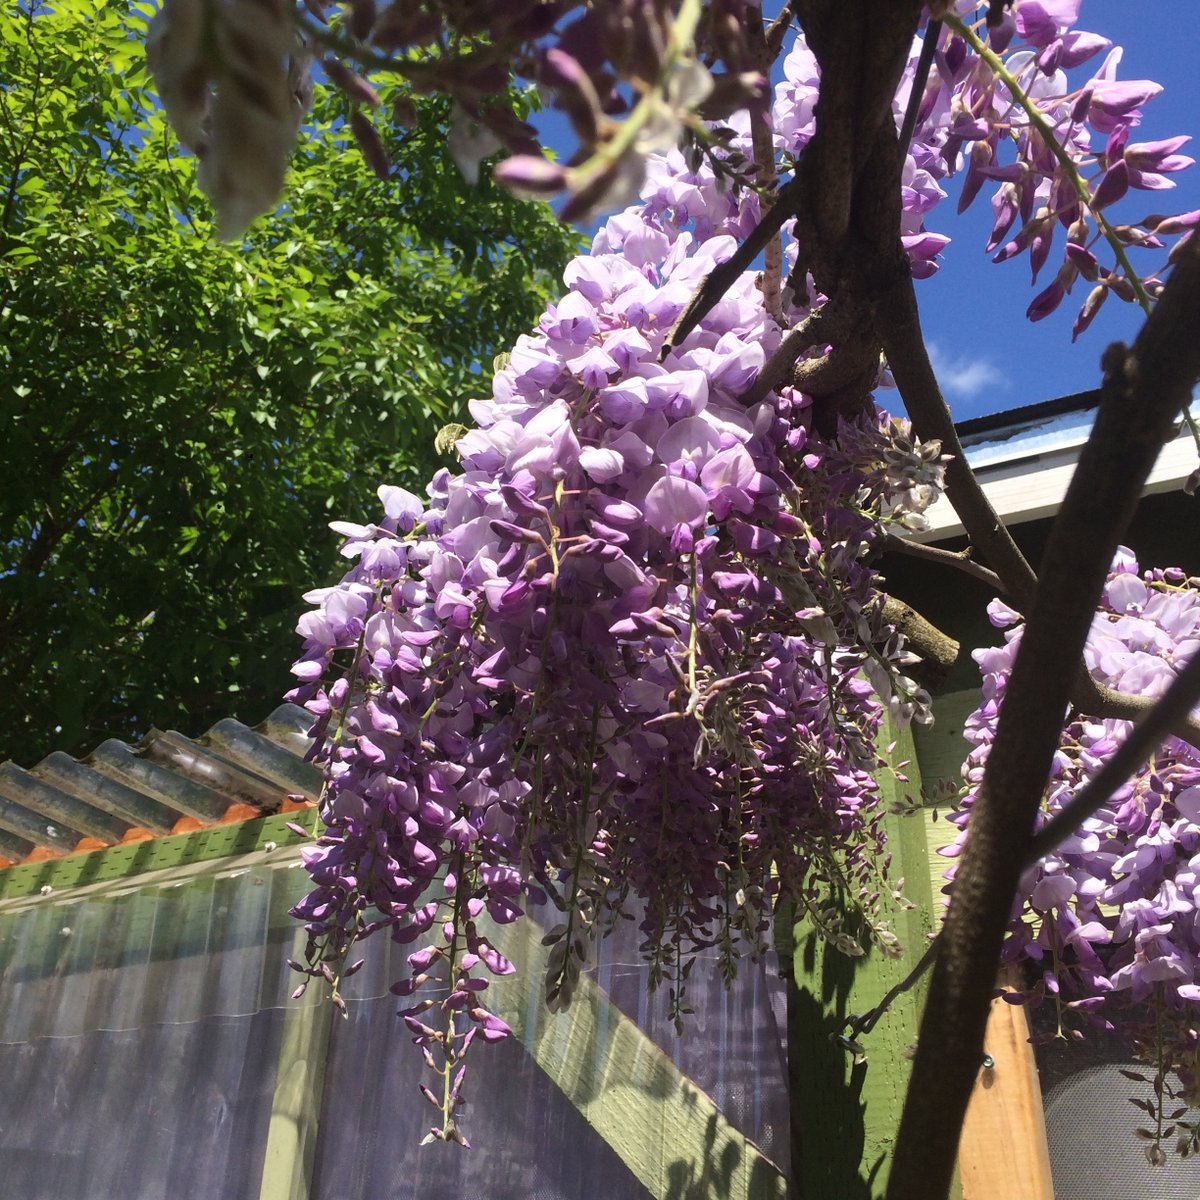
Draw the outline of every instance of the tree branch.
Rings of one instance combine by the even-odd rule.
[[[923,440],[938,438],[951,459],[946,468],[946,495],[956,511],[974,547],[980,550],[995,568],[1001,588],[1022,612],[1030,613],[1039,580],[988,499],[968,463],[949,410],[942,398],[927,354],[911,279],[896,285],[888,302],[877,306],[876,325],[893,375],[915,430]],[[1082,712],[1101,719],[1137,719],[1149,712],[1156,703],[1152,697],[1126,694],[1100,684],[1091,678],[1081,660],[1072,674],[1071,703]],[[1200,722],[1190,719],[1181,724],[1179,736],[1200,748]]]
[[[1116,751],[1070,802],[1063,806],[1032,839],[1025,861],[1029,866],[1048,854],[1086,819],[1096,813],[1125,781],[1145,762],[1164,739],[1178,730],[1200,698],[1200,653],[1196,653],[1189,661],[1149,712],[1134,726]]]
[[[795,216],[800,193],[797,177],[793,178],[776,190],[772,204],[762,216],[758,224],[729,260],[715,268],[704,280],[680,316],[664,342],[660,354],[662,360],[684,340],[752,263],[789,218]]]
[[[1200,242],[1188,243],[1160,299],[1131,349],[1113,345],[1104,356],[1105,377],[1096,422],[1052,531],[1041,578],[1006,693],[942,935],[888,1186],[888,1200],[920,1200],[947,1195],[962,1122],[978,1069],[997,961],[1037,810],[1060,735],[1062,717],[1113,552],[1132,515],[1149,472],[1200,374],[1200,340],[1193,335],[1200,313]]]
[[[1091,677],[1086,668],[1082,668],[1072,691],[1071,703],[1081,713],[1100,719],[1117,719],[1135,721],[1147,719],[1161,703],[1153,697],[1124,693],[1100,683]],[[1176,721],[1174,731],[1176,735],[1200,750],[1200,722],[1185,713]]]
[[[912,88],[899,136],[899,144],[906,150],[910,146],[924,95],[925,88],[942,30],[942,20],[932,18],[927,25],[914,75]]]
[[[892,1004],[899,995],[911,989],[933,964],[937,953],[938,939],[936,935],[929,943],[921,957],[908,974],[895,985],[881,998],[879,1002],[864,1014],[850,1014],[844,1026],[848,1031],[850,1039],[856,1039],[862,1034],[869,1033],[879,1021],[890,1009]],[[862,1053],[862,1047],[851,1045],[846,1047]]]
[[[1106,803],[1120,786],[1145,762],[1166,737],[1176,732],[1200,698],[1200,654],[1194,654],[1163,695],[1080,792],[1051,819],[1031,840],[1022,863],[1022,868],[1028,868],[1044,857]],[[850,1014],[845,1026],[851,1041],[872,1030],[901,992],[909,990],[934,961],[938,940],[937,935],[910,973],[865,1014]],[[861,1047],[847,1045],[857,1052]]]
[[[875,324],[892,374],[916,433],[923,440],[940,439],[943,451],[951,456],[946,468],[946,497],[955,509],[975,548],[983,555],[999,577],[1006,592],[1023,611],[1029,611],[1038,579],[983,491],[969,465],[950,412],[942,396],[925,347],[912,280],[911,276],[897,283],[886,303],[878,305]]]
[[[932,690],[944,683],[958,657],[961,644],[934,625],[917,610],[893,596],[885,596],[882,618],[904,637],[910,649],[921,658],[922,663],[910,671],[924,686]]]
[[[1005,592],[1003,582],[996,573],[976,562],[972,557],[970,548],[957,552],[930,545],[915,542],[890,532],[886,532],[884,538],[883,550],[930,562],[952,567],[977,579],[999,592]]]
[[[767,393],[788,384],[798,359],[808,350],[815,346],[829,344],[834,335],[834,330],[830,328],[830,306],[826,303],[790,329],[776,349],[765,363],[753,382],[738,401],[748,408],[764,399]]]

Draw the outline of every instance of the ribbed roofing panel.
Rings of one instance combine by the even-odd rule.
[[[194,741],[174,731],[153,730],[135,747],[110,738],[85,758],[75,759],[62,752],[52,753],[27,772],[13,763],[0,764],[0,865],[24,860],[32,854],[52,855],[167,834],[180,828],[248,818],[315,801],[321,788],[319,772],[301,759],[309,744],[310,715],[294,705],[283,705],[253,729],[233,719],[223,719]]]

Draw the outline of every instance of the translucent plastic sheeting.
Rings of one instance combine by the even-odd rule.
[[[789,1155],[783,986],[766,964],[743,963],[733,990],[726,993],[714,963],[698,964],[689,981],[688,1004],[695,1008],[680,1039],[666,1017],[666,995],[647,997],[635,922],[623,922],[615,935],[599,944],[592,989],[581,989],[568,1012],[548,1017],[541,1006],[541,977],[527,978],[518,1004],[506,979],[485,997],[517,1030],[517,1039],[472,1048],[461,1125],[474,1146],[470,1153],[418,1143],[438,1114],[414,1090],[421,1073],[420,1057],[396,1022],[394,999],[349,998],[349,1020],[334,1025],[325,1090],[314,1194],[320,1200],[419,1198],[423,1200],[578,1200],[600,1194],[616,1200],[695,1195],[780,1195]],[[400,974],[407,947],[379,944],[354,982],[359,996],[376,997]],[[552,1083],[554,1057],[580,1057],[579,1036],[587,1039],[578,1069]],[[599,1118],[607,1104],[621,1114],[612,1123]],[[683,1097],[672,1109],[669,1090]],[[516,958],[510,936],[503,951]]]
[[[286,913],[306,889],[307,877],[294,859],[291,864],[185,877],[117,895],[103,894],[72,901],[46,897],[42,903],[0,915],[0,1044],[27,1043],[41,1038],[70,1037],[101,1030],[131,1030],[154,1024],[183,1024],[211,1016],[240,1016],[286,1005],[295,980],[285,963],[298,925]]]
[[[0,918],[0,1193],[22,1200],[107,1200],[117,1196],[148,1200],[236,1200],[258,1196],[281,1037],[292,982],[286,964],[296,927],[285,911],[304,890],[306,877],[299,868],[263,867],[196,876],[84,899],[46,897]]]
[[[41,1039],[22,1045],[0,1044],[0,1193],[15,1200],[237,1200],[258,1197],[284,1012],[274,1008],[251,1016],[199,1018],[193,1022]]]
[[[598,945],[596,962],[567,1014],[550,1016],[542,1004],[540,929],[531,920],[493,933],[521,973],[496,984],[487,998],[517,1030],[517,1038],[473,1049],[463,1124],[476,1149],[417,1145],[436,1116],[416,1090],[425,1070],[388,992],[410,950],[379,936],[364,945],[368,965],[347,984],[349,1020],[332,1019],[312,1199],[583,1200],[599,1193],[619,1200],[709,1193],[736,1197],[781,1196],[788,1130],[782,984],[763,964],[744,963],[732,993],[721,986],[715,963],[698,965],[690,977],[686,1036],[678,1039],[665,1016],[665,996],[646,997],[635,921]],[[258,1197],[283,1029],[296,977],[285,965],[302,934],[286,910],[306,891],[307,879],[293,853],[286,860],[189,872],[138,886],[133,880],[89,895],[36,897],[0,915],[0,1190],[23,1200],[106,1200],[113,1196],[235,1200]],[[322,988],[313,985],[301,1004],[322,1004]]]

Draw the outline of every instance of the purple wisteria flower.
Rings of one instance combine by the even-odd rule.
[[[941,486],[942,454],[881,413],[823,437],[811,424],[811,398],[784,386],[749,406],[741,400],[785,335],[747,272],[681,343],[661,355],[667,335],[706,275],[731,256],[762,215],[756,192],[720,186],[711,168],[670,149],[646,158],[639,204],[611,217],[564,273],[565,294],[513,348],[456,444],[460,468],[435,475],[424,498],[384,486],[378,524],[334,523],[352,567],[339,586],[308,592],[294,698],[314,714],[314,758],[325,771],[321,835],[304,856],[314,889],[294,910],[311,935],[302,971],[339,985],[353,944],[383,930],[409,948],[402,1018],[441,1087],[422,1090],[438,1113],[430,1138],[466,1142],[457,1120],[467,1048],[507,1034],[485,1002],[492,980],[514,969],[489,941],[489,924],[520,920],[532,904],[551,912],[546,999],[553,1009],[569,1003],[590,941],[637,901],[651,981],[668,989],[672,1017],[682,1022],[686,976],[696,950],[719,946],[723,972],[763,947],[775,897],[788,893],[841,950],[861,952],[858,935],[894,951],[878,883],[884,850],[874,747],[885,704],[898,721],[929,718],[929,697],[901,672],[912,657],[885,622],[870,555],[888,523],[918,529]],[[1158,186],[1184,164],[1179,141],[1128,143],[1148,88],[1116,82],[1114,54],[1081,92],[1063,75],[1108,46],[1072,29],[1078,4],[1025,0],[1005,24],[1007,63],[1080,163],[1094,165],[1099,183],[1087,213],[1016,100],[961,38],[943,35],[903,167],[901,235],[916,277],[931,275],[947,238],[925,227],[951,173],[965,167],[964,201],[995,181],[993,249],[1022,221],[1000,258],[1028,250],[1037,275],[1059,224],[1068,229],[1066,259],[1053,285],[1065,294],[1077,274],[1095,283],[1088,313],[1129,282],[1099,266],[1088,221],[1120,189]],[[1066,954],[1079,980],[1118,992],[1199,987],[1191,944],[1171,933],[1200,847],[1177,849],[1161,830],[1187,832],[1200,770],[1181,753],[1177,771],[1124,798],[1112,828],[1031,882],[1046,919],[1019,946]],[[811,137],[819,81],[816,60],[801,40],[788,55],[773,114],[777,149],[795,157]],[[1113,678],[1145,691],[1162,685],[1170,670],[1133,654],[1121,632],[1097,649]],[[1147,912],[1129,908],[1125,925],[1107,918],[1129,876],[1158,881]],[[981,750],[1002,695],[1006,660],[996,652],[976,724]],[[1138,601],[1112,591],[1113,611],[1145,624],[1166,577]],[[1091,725],[1076,732],[1080,764],[1103,756],[1113,731]],[[1193,215],[1144,222],[1142,246],[1193,228]],[[919,41],[893,106],[898,129],[910,105]],[[1161,627],[1179,646],[1190,615],[1163,602]],[[734,116],[727,151],[753,158],[747,124]],[[547,176],[517,162],[509,173],[534,191]],[[827,918],[833,893],[858,911],[840,925]],[[1148,795],[1182,797],[1151,820]],[[1042,294],[1033,307],[1049,312],[1062,296]],[[1091,130],[1103,131],[1105,151],[1090,150]],[[1016,146],[1016,162],[1000,162],[1001,144]],[[1112,941],[1123,947],[1109,963],[1099,952]],[[1097,885],[1096,853],[1110,873]]]
[[[1118,1028],[1156,1062],[1161,1045],[1165,1067],[1180,1072],[1190,1101],[1196,1101],[1197,1002],[1200,998],[1200,750],[1172,737],[1108,802],[1021,880],[1021,900],[1003,953],[1007,960],[1033,964],[1028,1000],[1055,1003],[1059,1031]],[[1086,666],[1098,681],[1131,694],[1161,696],[1182,664],[1200,649],[1200,582],[1176,570],[1140,572],[1131,552],[1119,549],[1085,651]],[[998,602],[989,609],[994,624],[1005,629],[1005,645],[975,652],[983,675],[983,699],[964,730],[973,748],[963,769],[969,792],[957,821],[967,832],[972,801],[983,774],[1008,677],[1021,637],[1020,615]],[[1072,798],[1122,742],[1128,722],[1077,717],[1065,727],[1038,822],[1040,826]]]
[[[468,1044],[504,1035],[485,1003],[492,977],[512,969],[491,946],[484,921],[511,922],[536,903],[558,910],[545,995],[553,1008],[570,1000],[588,942],[638,897],[651,977],[669,988],[672,1015],[681,1019],[689,958],[716,943],[730,975],[738,955],[761,950],[774,896],[782,888],[818,912],[827,888],[858,882],[866,935],[895,948],[878,903],[877,860],[883,855],[874,745],[882,709],[863,667],[892,695],[904,691],[902,647],[884,623],[868,555],[888,514],[916,487],[916,476],[879,464],[897,429],[885,417],[827,444],[811,429],[809,399],[786,388],[747,408],[740,399],[783,336],[749,274],[660,362],[664,338],[697,286],[759,216],[758,196],[722,190],[708,167],[693,171],[672,151],[651,161],[640,206],[613,217],[565,273],[566,292],[497,371],[491,398],[470,404],[475,426],[458,439],[459,472],[439,472],[423,502],[397,488],[380,490],[386,516],[378,525],[336,523],[354,567],[339,586],[310,593],[295,697],[315,715],[316,757],[326,771],[322,836],[304,858],[315,888],[295,909],[311,936],[306,972],[331,975],[358,939],[382,930],[411,947],[408,976],[396,984],[405,1022],[432,1071],[458,1081]],[[429,1090],[440,1115],[431,1137],[458,1140],[456,1088]],[[830,929],[843,948],[858,947],[853,935]]]

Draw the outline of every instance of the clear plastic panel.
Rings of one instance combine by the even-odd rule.
[[[715,963],[697,966],[690,981],[688,1029],[677,1039],[665,1015],[665,997],[646,997],[636,922],[622,922],[618,933],[598,945],[586,1001],[553,1018],[542,1010],[537,927],[496,930],[498,944],[530,947],[523,977],[498,982],[488,998],[519,1030],[519,1038],[473,1050],[464,1127],[478,1149],[471,1153],[417,1145],[436,1116],[416,1092],[423,1070],[387,988],[401,974],[407,950],[380,936],[365,946],[367,965],[348,985],[349,1019],[333,1021],[312,1195],[324,1200],[396,1197],[579,1200],[599,1193],[617,1200],[686,1193],[703,1177],[723,1183],[761,1158],[775,1175],[786,1171],[788,1136],[783,987],[765,964],[745,962],[732,992],[722,988]],[[286,911],[307,890],[307,877],[294,860],[207,871],[81,897],[47,896],[0,915],[0,1161],[6,1165],[5,1193],[32,1200],[257,1196],[282,1028],[296,979],[286,966],[298,928]],[[655,1119],[656,1105],[671,1090],[689,1094],[726,1132],[707,1143]],[[597,1120],[598,1104],[629,1115],[644,1148],[642,1161],[626,1152],[619,1122]],[[582,1043],[587,1050],[574,1076],[562,1072]],[[323,1004],[322,988],[312,986],[301,1004]]]

